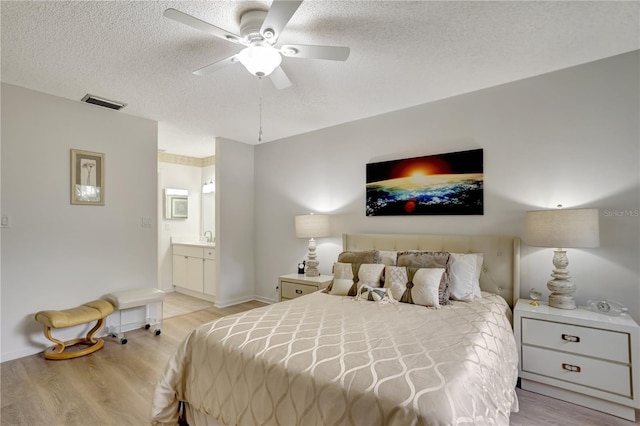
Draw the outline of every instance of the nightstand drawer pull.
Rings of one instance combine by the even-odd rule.
[[[297,289],[295,290],[296,294],[301,294],[304,292],[300,289]]]
[[[566,334],[562,334],[562,339],[569,342],[580,342],[580,337]]]
[[[563,363],[562,366],[563,369],[572,372],[581,372],[581,368],[578,366],[572,365],[565,363]]]

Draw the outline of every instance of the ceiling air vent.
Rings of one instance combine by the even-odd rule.
[[[81,101],[84,102],[115,110],[120,110],[126,106],[127,104],[117,101],[110,100],[89,94],[88,94],[83,97]]]

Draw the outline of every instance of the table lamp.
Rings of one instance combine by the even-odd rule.
[[[295,216],[295,232],[297,238],[309,238],[308,253],[306,263],[305,275],[311,277],[315,277],[320,275],[318,268],[319,263],[316,257],[316,243],[315,238],[330,236],[329,221],[329,215],[311,213],[307,215],[299,215]]]
[[[547,286],[551,292],[548,303],[550,307],[565,309],[576,309],[576,304],[572,295],[577,287],[571,282],[567,267],[569,262],[564,248],[594,248],[599,246],[599,209],[563,209],[558,205],[559,209],[553,210],[530,211],[526,213],[526,242],[529,246],[540,247],[552,247],[556,248],[553,259],[554,268],[551,275],[553,279],[548,282]]]

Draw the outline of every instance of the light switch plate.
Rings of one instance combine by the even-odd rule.
[[[0,226],[3,228],[9,228],[10,226],[10,218],[7,216],[2,216],[0,219]]]

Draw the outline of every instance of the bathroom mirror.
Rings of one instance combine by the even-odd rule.
[[[164,188],[165,206],[165,219],[188,219],[188,190],[184,189],[180,189]]]
[[[206,180],[203,186],[202,193],[202,234],[206,233],[207,231],[211,231],[212,236],[215,236],[215,181],[211,178]]]

